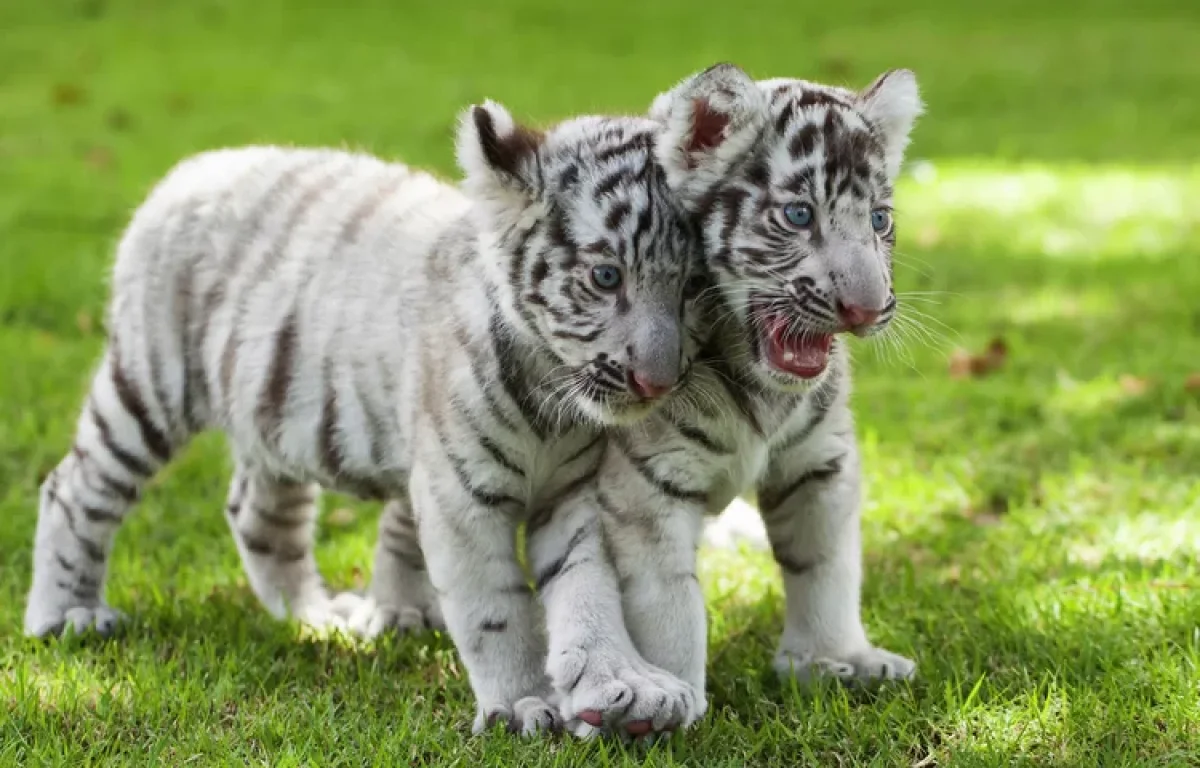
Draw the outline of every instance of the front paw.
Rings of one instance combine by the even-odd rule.
[[[633,737],[688,727],[701,718],[707,709],[703,694],[690,685],[644,662],[631,650],[625,654],[612,647],[574,648],[552,654],[547,672],[561,697],[561,713],[575,735],[587,738],[607,729],[619,730]]]
[[[544,698],[536,696],[527,696],[515,702],[511,707],[502,705],[480,706],[472,729],[472,734],[478,734],[503,722],[509,732],[527,737],[542,733],[557,731],[562,726],[555,707]]]
[[[424,607],[414,603],[384,604],[370,597],[364,597],[349,593],[342,593],[333,599],[332,608],[351,632],[364,639],[373,639],[386,632],[393,631],[400,635],[431,629],[443,630],[445,625],[437,606]]]
[[[849,682],[870,683],[887,680],[909,680],[915,675],[916,665],[912,660],[881,648],[869,647],[861,651],[836,657],[810,653],[781,650],[775,657],[773,665],[777,673],[783,677],[792,677],[802,684],[818,679],[834,678]]]
[[[26,635],[39,638],[64,635],[70,632],[76,634],[94,632],[102,637],[111,637],[127,620],[123,613],[101,603],[92,605],[85,604],[68,606],[46,607],[31,605],[26,614],[24,627]]]

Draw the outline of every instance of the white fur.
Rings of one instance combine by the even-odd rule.
[[[238,466],[225,510],[252,588],[272,614],[373,634],[390,627],[446,626],[455,641],[477,697],[476,731],[499,719],[527,734],[568,718],[592,709],[614,727],[643,718],[664,729],[694,720],[704,704],[692,688],[641,660],[621,624],[618,588],[600,549],[600,528],[586,494],[604,446],[597,423],[645,413],[624,388],[639,317],[682,324],[680,297],[690,270],[688,236],[667,189],[653,173],[629,173],[653,160],[646,136],[652,122],[575,120],[540,137],[504,169],[490,162],[473,121],[464,119],[458,143],[465,193],[422,174],[363,155],[267,147],[206,153],[181,163],[143,203],[123,237],[114,268],[109,343],[77,430],[76,445],[43,486],[25,630],[35,636],[91,627],[110,633],[120,616],[102,600],[109,548],[137,492],[195,432],[212,427],[228,433]],[[318,486],[393,499],[382,518],[375,574],[368,598],[327,592],[311,554]],[[552,207],[568,218],[561,228],[588,245],[604,237],[623,246],[626,310],[617,313],[615,297],[566,290],[572,281],[588,280],[588,264],[614,255],[570,249],[544,218]],[[515,532],[523,520],[529,524],[531,566],[541,583],[546,625],[516,557]],[[577,382],[599,374],[599,352],[619,385],[599,400]],[[552,189],[528,173],[562,174],[579,162],[578,185]],[[515,129],[507,111],[485,104],[500,137]],[[601,201],[591,189],[615,173],[620,180]],[[606,213],[616,204],[628,205],[628,215],[611,227]],[[577,377],[576,386],[562,387],[563,370]],[[673,354],[691,354],[682,341]]]
[[[698,211],[708,260],[716,279],[713,340],[699,357],[688,387],[659,412],[610,441],[598,486],[615,566],[622,579],[626,623],[643,657],[702,690],[705,682],[705,609],[695,578],[695,556],[705,514],[736,513],[733,500],[748,489],[757,491],[766,537],[782,569],[786,597],[785,624],[773,665],[778,672],[805,680],[817,674],[868,679],[909,677],[915,672],[912,661],[871,645],[861,621],[860,467],[849,403],[850,369],[844,346],[836,343],[825,372],[808,383],[772,370],[763,360],[750,301],[758,293],[775,297],[773,307],[787,306],[806,333],[837,331],[836,301],[890,290],[889,244],[871,230],[871,210],[890,203],[891,189],[919,103],[911,73],[893,73],[860,98],[851,92],[802,81],[777,79],[750,86],[721,72],[720,88],[750,88],[762,97],[760,112],[743,123],[759,126],[747,150],[732,158],[713,155],[678,164],[669,179],[689,205],[706,198],[716,203]],[[825,134],[814,137],[810,151],[792,141],[806,124],[824,125],[831,109],[840,131],[878,132],[882,146],[863,160],[871,171],[834,199],[823,198],[824,188],[840,189],[843,169],[826,167],[823,157]],[[695,112],[694,94],[705,92],[703,72],[656,100],[651,113],[664,124],[664,136],[687,137],[679,125]],[[778,208],[797,199],[812,204],[823,238],[786,229]],[[761,210],[775,217],[775,239],[765,242],[759,232]],[[807,187],[779,188],[808,173]],[[674,145],[659,151],[666,164],[677,155]],[[733,101],[753,105],[756,97],[746,93]],[[875,169],[881,167],[888,183],[880,187]],[[856,151],[869,151],[870,142],[858,141]],[[710,528],[717,539],[730,529]],[[794,288],[801,278],[807,294]]]

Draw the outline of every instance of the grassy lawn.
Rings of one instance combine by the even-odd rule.
[[[1200,237],[1200,15],[1191,2],[998,0],[985,6],[946,0],[739,3],[533,0],[332,4],[198,0],[11,0],[0,4],[0,386],[0,764],[541,765],[1196,765],[1200,760]],[[220,513],[230,467],[220,438],[203,438],[153,486],[118,540],[108,598],[136,619],[120,642],[31,643],[20,635],[39,480],[63,454],[100,344],[109,252],[131,209],[172,162],[204,147],[259,142],[339,144],[367,149],[450,172],[452,119],[461,106],[488,95],[537,120],[583,111],[637,111],[683,74],[727,57],[761,76],[790,75],[862,85],[888,66],[915,68],[929,104],[900,192],[899,282],[907,313],[892,341],[859,347],[856,400],[868,485],[865,617],[875,641],[919,659],[919,681],[875,692],[782,685],[768,671],[781,616],[779,577],[762,553],[704,553],[704,581],[710,600],[711,716],[694,731],[654,747],[468,735],[472,709],[467,682],[447,637],[387,640],[368,647],[309,637],[269,618],[252,597]],[[377,507],[328,498],[318,556],[335,584],[360,585],[368,578]],[[950,375],[952,350],[982,351],[994,337],[1006,342],[1004,365],[982,378]]]

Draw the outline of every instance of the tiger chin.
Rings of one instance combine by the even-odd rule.
[[[226,432],[236,464],[224,509],[251,588],[273,616],[371,636],[385,630],[445,625],[459,650],[477,701],[474,731],[502,722],[524,734],[572,723],[640,732],[685,727],[704,713],[704,697],[690,685],[641,659],[624,629],[618,586],[607,557],[593,493],[609,427],[645,418],[665,406],[699,353],[704,334],[695,298],[698,243],[656,155],[664,129],[649,118],[581,117],[541,130],[518,124],[502,106],[488,101],[463,112],[455,144],[463,181],[455,186],[397,163],[343,151],[255,147],[210,151],[183,161],[158,184],[135,213],[118,246],[112,278],[109,339],[77,423],[73,446],[42,486],[24,631],[39,637],[77,630],[113,634],[124,617],[104,600],[109,557],[118,529],[147,483],[202,430]],[[321,487],[386,500],[368,595],[330,593],[316,567],[313,536]],[[533,589],[517,557],[514,534],[524,523]]]

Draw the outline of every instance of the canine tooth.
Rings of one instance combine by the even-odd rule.
[[[793,362],[795,358],[794,353],[790,351],[786,351],[783,356],[784,362]]]

